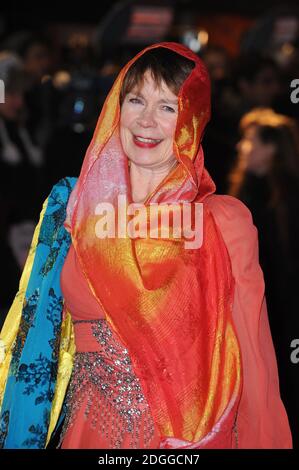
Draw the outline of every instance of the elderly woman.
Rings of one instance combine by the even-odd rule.
[[[1,333],[3,356],[0,386],[2,390],[1,431],[2,445],[7,448],[45,447],[58,424],[65,418],[61,439],[62,448],[287,448],[291,443],[288,421],[279,394],[276,363],[266,312],[263,277],[258,261],[256,232],[249,211],[234,198],[213,195],[216,187],[205,169],[201,143],[204,129],[210,115],[210,86],[206,69],[198,57],[185,47],[175,43],[161,43],[147,48],[126,65],[120,73],[105,103],[78,179],[66,178],[55,185],[43,208],[20,284],[20,288]],[[184,220],[184,209],[188,205],[191,225],[185,236],[176,236],[178,226],[167,232],[163,213],[170,204],[172,209],[172,220]],[[126,207],[137,204],[143,214],[134,230],[123,230],[132,222],[129,211],[124,224],[119,201]],[[153,235],[140,230],[148,226],[150,209],[158,205],[161,210]],[[191,226],[201,233],[201,243],[189,246],[186,242],[192,232]],[[112,218],[107,215],[111,206],[115,211]]]

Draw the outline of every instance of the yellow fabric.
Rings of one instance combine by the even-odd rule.
[[[43,205],[39,221],[35,229],[30,249],[22,274],[19,285],[19,289],[8,313],[0,334],[1,349],[4,349],[4,356],[3,360],[0,364],[0,407],[2,404],[12,356],[12,351],[19,327],[20,323],[23,305],[24,307],[25,296],[32,268],[34,262],[36,249],[41,225],[48,203],[48,197]]]
[[[73,358],[75,351],[74,331],[71,316],[69,312],[67,312],[62,324],[61,330],[60,349],[59,354],[58,369],[56,387],[50,415],[50,420],[46,445],[47,447],[52,434],[58,420],[63,403],[67,387],[70,379],[73,363]]]
[[[34,262],[41,224],[48,204],[48,197],[43,205],[39,221],[35,229],[30,249],[22,274],[19,285],[19,289],[11,306],[0,334],[0,341],[2,352],[4,349],[4,357],[0,365],[0,407],[2,404],[12,356],[12,352],[20,324],[22,312],[25,300],[25,296],[30,276]],[[50,416],[50,420],[46,445],[47,446],[58,419],[62,406],[67,386],[70,378],[75,350],[73,326],[70,314],[67,311],[65,317],[62,323],[58,366],[57,381]]]

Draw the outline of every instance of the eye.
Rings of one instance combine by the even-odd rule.
[[[134,104],[141,104],[142,102],[142,100],[141,99],[136,97],[133,97],[129,99],[129,103],[130,102]]]
[[[163,110],[164,110],[171,113],[175,113],[176,111],[175,109],[167,105],[165,105],[163,106]]]

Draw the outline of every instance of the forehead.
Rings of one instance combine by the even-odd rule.
[[[163,96],[172,99],[178,98],[168,86],[164,80],[157,81],[151,71],[147,70],[138,82],[134,84],[132,89],[128,91],[132,93],[145,94],[151,94],[154,96]]]

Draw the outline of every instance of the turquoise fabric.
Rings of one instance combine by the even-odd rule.
[[[52,189],[41,225],[34,260],[27,287],[20,325],[12,354],[12,358],[0,418],[0,447],[14,449],[23,448],[45,448],[51,408],[56,383],[63,301],[60,285],[60,273],[71,242],[70,234],[66,230],[63,225],[66,215],[66,207],[71,192],[77,179],[67,177],[58,182]]]

